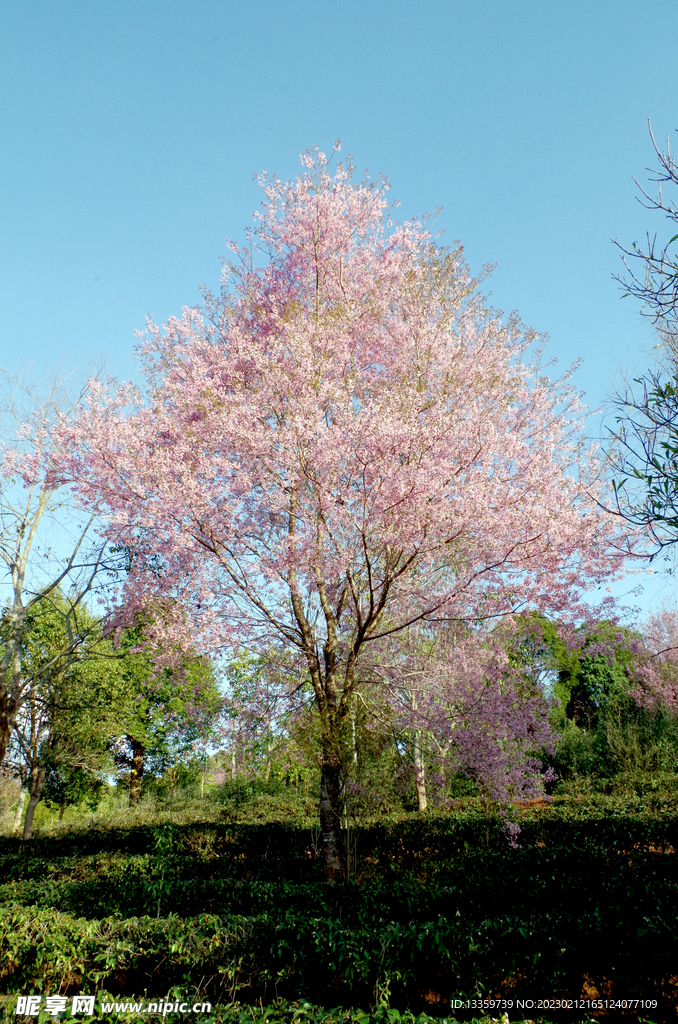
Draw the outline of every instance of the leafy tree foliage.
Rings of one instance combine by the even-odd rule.
[[[82,608],[78,619],[91,640],[87,648],[72,650],[69,633],[70,602],[56,590],[26,610],[21,658],[25,699],[16,720],[8,754],[8,766],[18,775],[30,794],[23,835],[30,838],[35,808],[42,798],[57,802],[61,808],[84,799],[94,804],[104,783],[124,761],[124,742],[136,747],[137,763],[127,764],[132,770],[131,803],[138,799],[144,769],[157,777],[168,769],[175,771],[208,743],[223,703],[211,664],[205,659],[185,657],[185,665],[174,670],[180,679],[173,678],[169,669],[155,671],[150,653],[136,648],[142,638],[139,630],[127,632],[120,643],[102,635],[102,622]],[[5,643],[11,627],[7,610],[0,624],[0,632]]]
[[[115,759],[117,770],[129,776],[130,805],[137,804],[140,798],[144,775],[158,777],[168,771],[176,773],[180,765],[204,753],[217,728],[223,703],[213,666],[208,659],[185,653],[181,659],[176,659],[172,668],[157,666],[153,650],[145,645],[145,630],[141,624],[122,632],[117,641],[118,667],[122,697],[118,717],[121,733],[115,748]]]
[[[627,629],[612,621],[600,621],[587,624],[554,648],[559,670],[554,692],[560,702],[552,711],[553,723],[559,737],[555,751],[548,759],[560,779],[569,783],[627,789],[657,787],[662,774],[669,776],[678,770],[678,719],[658,672],[654,652],[653,627],[651,622],[642,629]]]
[[[71,604],[57,589],[27,609],[23,627],[21,656],[23,701],[16,718],[8,752],[8,766],[16,772],[30,791],[23,837],[30,838],[35,807],[44,794],[64,805],[86,794],[95,794],[111,764],[109,745],[118,727],[117,711],[121,694],[115,655],[110,643],[102,636],[101,623],[84,608],[79,608],[78,619],[81,630],[90,640],[86,646],[73,648],[70,626]],[[6,644],[12,631],[11,612],[6,608],[0,626],[2,641]]]
[[[616,477],[614,484],[617,514],[629,522],[647,529],[654,544],[653,555],[678,542],[678,377],[674,372],[667,375],[661,371],[649,373],[635,381],[636,389],[629,388],[614,400],[619,413],[616,419],[617,426],[611,433],[608,455]]]

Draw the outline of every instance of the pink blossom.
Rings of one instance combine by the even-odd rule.
[[[83,501],[107,510],[110,536],[133,554],[125,593],[127,609],[163,607],[156,625],[158,640],[170,646],[192,633],[210,653],[246,646],[260,652],[282,647],[300,659],[311,681],[321,720],[326,770],[337,760],[336,739],[369,666],[391,657],[389,643],[418,624],[432,632],[465,622],[471,639],[478,623],[493,623],[526,609],[576,616],[582,594],[620,574],[630,541],[598,502],[604,498],[596,452],[581,446],[581,406],[564,379],[552,381],[539,361],[540,341],[513,316],[505,320],[485,304],[463,260],[461,247],[442,249],[419,222],[393,224],[388,216],[386,180],[353,182],[351,166],[337,165],[332,175],[322,153],[309,153],[295,182],[262,177],[265,199],[246,248],[230,247],[239,261],[225,264],[220,295],[206,294],[203,310],[188,308],[161,328],[150,322],[140,351],[144,386],[95,386],[75,428],[65,425],[61,447],[62,470],[77,480]],[[479,640],[455,647],[446,639],[445,653],[421,685],[421,716],[431,715],[431,732],[456,727],[454,746],[460,764],[497,763],[498,792],[520,789],[519,776],[532,774],[528,738],[542,740],[543,718],[534,699],[519,700],[517,685]],[[398,689],[397,664],[392,660],[383,686]]]

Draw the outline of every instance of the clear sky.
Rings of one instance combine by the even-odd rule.
[[[105,358],[110,372],[129,377],[135,336],[148,314],[160,321],[199,301],[199,283],[216,286],[226,235],[240,241],[260,198],[252,176],[263,169],[288,179],[299,171],[299,154],[313,143],[328,151],[338,136],[359,167],[388,174],[404,219],[443,206],[439,222],[448,240],[461,239],[473,271],[487,261],[498,265],[487,287],[497,308],[518,309],[525,322],[551,335],[549,350],[563,368],[583,358],[576,380],[592,408],[606,401],[621,373],[634,374],[652,363],[653,332],[611,277],[621,266],[612,238],[628,243],[666,226],[638,204],[632,175],[644,181],[653,156],[646,121],[661,141],[678,128],[678,2],[657,0],[649,7],[632,0],[340,0],[58,0],[6,0],[0,9],[0,365],[85,364]]]

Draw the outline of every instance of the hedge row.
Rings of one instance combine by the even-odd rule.
[[[250,917],[264,912],[279,918],[289,914],[339,918],[348,924],[370,917],[399,921],[427,921],[442,915],[479,923],[499,913],[529,917],[547,912],[558,915],[575,901],[580,916],[595,922],[602,909],[616,915],[620,928],[628,929],[656,914],[659,906],[667,920],[678,920],[678,864],[675,857],[647,855],[610,864],[605,858],[557,857],[546,851],[521,851],[506,857],[479,855],[449,869],[446,878],[423,884],[413,877],[388,882],[330,887],[323,882],[241,881],[228,878],[201,879],[191,874],[191,865],[180,860],[147,864],[126,863],[122,872],[95,880],[43,879],[12,880],[0,886],[0,905],[8,909],[30,908],[53,909],[78,917],[91,918],[181,915],[189,917],[202,913]]]
[[[278,916],[293,913],[355,921],[365,914],[397,921],[428,920],[442,914],[451,918],[458,913],[477,924],[500,913],[511,915],[560,914],[575,898],[580,915],[595,922],[601,907],[617,914],[621,927],[629,927],[662,908],[664,914],[678,918],[678,857],[663,847],[656,833],[651,844],[630,829],[607,830],[608,846],[582,841],[581,830],[572,829],[557,842],[525,842],[515,851],[504,842],[491,844],[479,841],[447,859],[432,856],[435,844],[408,850],[401,832],[391,846],[394,857],[419,859],[416,870],[398,872],[391,870],[363,877],[358,884],[332,888],[310,870],[306,881],[288,879],[282,863],[274,881],[250,862],[246,878],[242,860],[223,855],[194,853],[181,834],[159,829],[155,850],[144,854],[108,853],[76,858],[42,858],[40,847],[32,847],[4,866],[10,880],[0,886],[0,906],[53,908],[80,918],[163,916],[170,912],[190,917],[203,912],[250,917],[263,911]],[[371,850],[365,857],[376,861],[379,853]]]
[[[473,812],[424,819],[416,818],[361,827],[350,831],[351,848],[356,850],[357,875],[365,880],[381,878],[389,879],[408,873],[430,876],[479,851],[492,851],[502,856],[508,851],[502,818]],[[260,825],[207,823],[174,827],[174,843],[191,863],[193,876],[212,877],[215,873],[241,879],[304,880],[323,877],[317,835],[308,829],[275,822]],[[615,856],[620,853],[632,856],[643,851],[672,852],[678,848],[678,814],[624,813],[624,806],[588,810],[586,814],[566,816],[563,808],[548,808],[539,814],[517,815],[522,830],[518,840],[522,849],[545,849],[560,854]],[[126,829],[98,830],[34,839],[29,845],[13,839],[0,840],[0,877],[35,878],[45,873],[53,877],[106,873],[106,865],[122,858],[152,857],[157,853],[158,829],[149,826]]]
[[[674,976],[678,953],[678,936],[660,912],[643,920],[620,922],[618,910],[601,907],[593,918],[576,912],[533,914],[528,918],[501,914],[478,923],[441,915],[426,921],[377,919],[368,906],[351,921],[289,912],[283,916],[264,913],[252,917],[204,915],[191,919],[146,917],[89,921],[50,910],[0,910],[0,977],[4,992],[91,992],[101,987],[113,993],[163,992],[175,988],[206,997],[214,1004],[226,997],[266,1001],[277,995],[318,1003],[368,1006],[391,1001],[394,1006],[449,1014],[450,1000],[494,996],[517,999],[538,996],[580,998],[584,992],[622,998],[658,998],[664,1017],[678,1008],[678,979]]]

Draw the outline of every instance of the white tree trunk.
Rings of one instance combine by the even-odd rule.
[[[12,829],[12,834],[18,834],[21,828],[22,821],[27,792],[22,783],[21,786]]]
[[[351,714],[351,726],[352,748],[353,765],[357,766],[358,762],[358,756],[356,738],[356,715],[355,704]]]
[[[415,782],[417,794],[418,811],[422,813],[427,812],[427,801],[425,772],[422,743],[422,735],[420,731],[415,731],[414,735],[413,750],[414,760]]]

